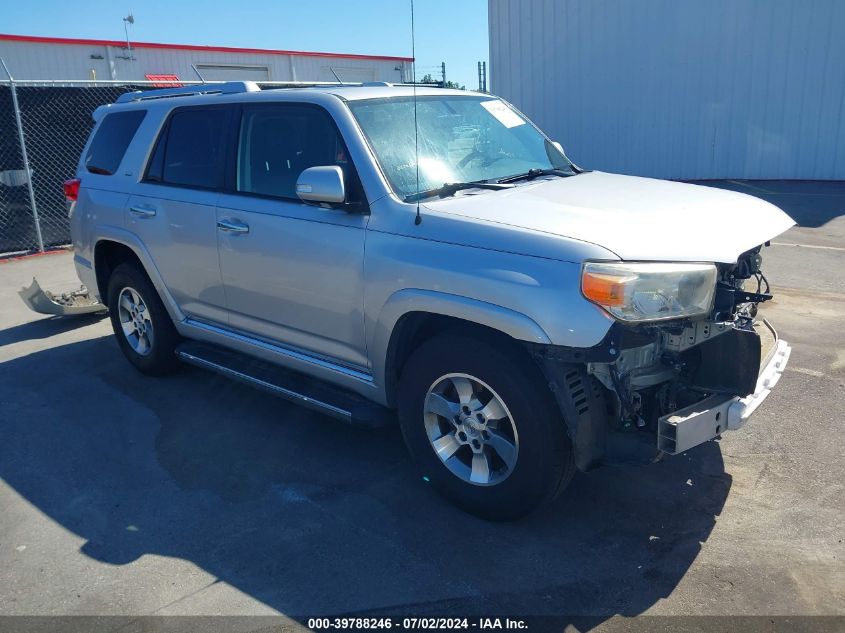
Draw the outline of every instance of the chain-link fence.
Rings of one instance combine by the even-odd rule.
[[[124,84],[113,82],[36,82],[0,80],[0,255],[48,249],[70,243],[68,215],[62,184],[74,175],[79,158],[93,125],[92,113],[100,105],[113,102],[124,92],[166,87],[159,83]],[[261,84],[262,88],[314,85],[294,82],[270,82]]]
[[[34,85],[23,82],[0,82],[0,254],[43,250],[69,243],[70,239],[67,210],[62,183],[74,176],[78,160],[93,125],[92,112],[101,104],[114,102],[119,95],[142,87],[126,85],[50,86]]]
[[[27,182],[15,118],[11,91],[8,87],[0,86],[0,253],[12,250],[22,250],[31,247],[35,242],[35,227],[28,198]]]

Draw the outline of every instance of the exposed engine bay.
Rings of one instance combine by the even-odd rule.
[[[758,305],[773,298],[762,270],[762,245],[742,254],[734,265],[720,263],[712,311],[706,317],[635,325],[614,324],[612,333],[598,346],[580,353],[560,348],[535,354],[546,372],[570,428],[579,468],[585,471],[605,461],[653,459],[664,452],[673,454],[719,435],[724,430],[738,428],[737,415],[728,411],[733,402],[755,393],[761,371],[777,349],[788,356],[789,347],[778,348],[777,332],[763,319],[758,319]],[[580,364],[561,370],[561,361]]]
[[[713,393],[743,396],[754,391],[761,360],[761,340],[756,320],[759,303],[770,300],[769,286],[761,270],[762,259],[759,247],[742,255],[735,266],[721,265],[712,313],[704,319],[638,326],[637,333],[650,343],[618,351],[618,360],[611,363],[589,363],[586,370],[616,396],[617,423],[622,426],[645,427],[656,421],[656,417],[680,408]],[[753,291],[744,290],[750,279],[757,284]]]

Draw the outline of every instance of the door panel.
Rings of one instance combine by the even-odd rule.
[[[227,323],[227,314],[224,290],[221,281],[217,245],[215,205],[219,194],[215,192],[190,190],[142,183],[135,188],[136,192],[129,197],[125,212],[125,221],[128,229],[139,236],[151,255],[165,284],[182,311],[191,316],[218,323]]]
[[[305,204],[295,194],[295,183],[302,170],[319,165],[341,166],[347,185],[347,200],[364,204],[363,192],[343,142],[329,114],[320,106],[294,103],[245,105],[240,114],[239,132],[229,177],[231,193],[222,194],[218,204],[217,221],[221,272],[226,293],[230,327],[262,337],[329,359],[359,367],[368,367],[364,339],[363,298],[363,258],[367,215],[334,209]]]
[[[139,237],[150,252],[165,284],[182,311],[191,316],[218,323],[226,323],[228,315],[220,273],[217,248],[216,205],[223,179],[233,108],[225,105],[176,108],[170,115],[157,141],[142,181],[135,184],[125,211],[125,225]]]
[[[295,202],[222,194],[217,211],[217,223],[247,225],[249,232],[235,232],[218,228],[220,265],[229,313],[229,323],[232,328],[285,344],[321,356],[362,367],[367,367],[364,338],[362,266],[363,262],[366,216],[319,208]]]

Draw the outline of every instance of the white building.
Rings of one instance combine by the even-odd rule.
[[[655,0],[489,0],[490,71],[492,91],[515,104],[564,146],[570,158],[588,168],[666,178],[845,179],[845,2],[838,0],[717,0],[701,1]]]
[[[401,82],[410,80],[412,59],[407,57],[348,54],[134,42],[118,41],[42,37],[0,34],[0,55],[16,80],[104,80],[141,81],[169,76],[184,80],[197,80],[196,68],[205,80],[306,81],[336,81],[335,75],[345,82],[380,81]]]

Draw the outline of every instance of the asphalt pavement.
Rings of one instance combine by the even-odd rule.
[[[48,318],[29,312],[14,293],[35,275],[46,289],[69,290],[77,284],[69,253],[0,263],[0,615],[280,615],[299,625],[310,615],[366,614],[511,615],[590,616],[598,626],[612,615],[845,615],[845,479],[845,183],[763,182],[704,183],[754,194],[785,208],[801,225],[776,239],[764,255],[764,268],[777,298],[762,310],[795,349],[783,379],[746,427],[681,455],[647,467],[617,466],[578,476],[554,507],[516,523],[493,525],[466,515],[440,499],[412,468],[397,429],[356,429],[213,374],[189,367],[169,378],[148,378],[136,373],[120,354],[106,318]]]

